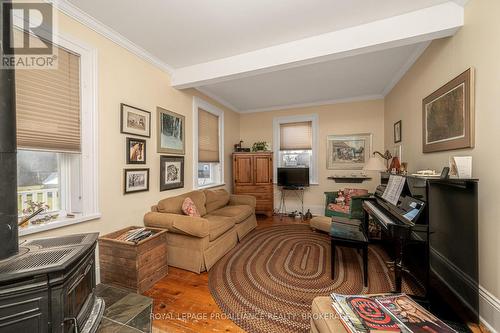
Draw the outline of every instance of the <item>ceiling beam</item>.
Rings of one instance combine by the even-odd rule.
[[[348,57],[431,40],[451,36],[464,24],[464,8],[453,1],[385,19],[320,35],[208,62],[174,69],[172,80],[172,85],[179,89],[196,87],[259,74]]]

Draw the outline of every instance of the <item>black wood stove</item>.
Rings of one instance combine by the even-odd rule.
[[[104,301],[93,294],[96,285],[95,266],[95,251],[98,233],[89,233],[61,237],[32,240],[21,245],[18,254],[0,262],[0,332],[95,332],[100,322],[104,309]]]

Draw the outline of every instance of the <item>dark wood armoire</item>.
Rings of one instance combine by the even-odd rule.
[[[235,194],[243,194],[255,196],[257,200],[256,211],[257,214],[264,214],[268,216],[272,216],[274,208],[273,175],[273,152],[240,153],[233,153],[233,186]]]

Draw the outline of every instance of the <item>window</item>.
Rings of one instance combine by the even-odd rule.
[[[199,163],[195,163],[194,178],[194,184],[195,188],[200,188],[218,186],[222,185],[224,181],[223,172],[223,111],[220,110],[198,98],[194,98],[193,104],[194,120],[194,127],[197,131],[194,143],[195,160]]]
[[[53,44],[57,52],[58,65],[56,69],[16,69],[16,102],[17,124],[18,166],[18,216],[25,217],[33,213],[35,203],[42,206],[45,210],[33,218],[19,230],[21,236],[99,217],[97,189],[97,176],[95,88],[95,52],[88,47],[62,36],[58,36],[58,45]]]
[[[309,168],[310,176],[310,182],[317,185],[317,165],[316,161],[317,151],[317,115],[309,115],[304,116],[278,117],[274,119],[274,149],[276,156],[275,158],[278,162],[276,167],[305,167]]]

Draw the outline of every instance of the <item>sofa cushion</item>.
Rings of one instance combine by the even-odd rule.
[[[192,200],[192,199],[188,197],[184,199],[182,206],[182,210],[184,214],[189,216],[196,217],[201,217],[196,206]]]
[[[207,214],[208,214],[216,210],[225,206],[229,203],[230,197],[229,193],[225,190],[224,189],[221,189],[217,190],[206,190],[204,191],[206,198],[206,208]]]
[[[219,216],[208,214],[203,217],[208,221],[209,239],[211,241],[215,240],[222,235],[227,231],[234,227],[235,223],[235,219],[230,217]]]
[[[187,193],[177,196],[164,199],[158,202],[157,208],[158,212],[165,213],[179,214],[182,215],[182,206],[184,199],[188,197],[192,199],[198,210],[201,216],[206,215],[206,209],[205,207],[206,199],[205,195],[203,191],[192,191]]]
[[[253,207],[246,205],[236,205],[232,206],[227,206],[214,211],[210,214],[214,215],[234,218],[236,223],[238,223],[242,222],[247,218],[254,213],[254,211]]]

